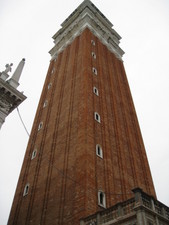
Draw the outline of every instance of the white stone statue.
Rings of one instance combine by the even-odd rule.
[[[12,69],[13,63],[9,64],[6,64],[5,67],[6,67],[5,71],[2,71],[7,74],[9,74],[7,73],[12,71]]]

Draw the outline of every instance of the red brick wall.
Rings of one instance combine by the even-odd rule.
[[[79,219],[94,213],[102,208],[98,204],[97,194],[99,189],[106,193],[106,206],[108,207],[118,202],[131,197],[133,188],[139,187],[149,194],[155,196],[155,192],[139,127],[127,80],[122,62],[115,57],[87,28],[82,34],[73,41],[63,52],[59,54],[57,59],[51,62],[49,68],[34,122],[13,204],[9,221],[9,225],[20,225],[29,224],[33,225],[42,224],[52,225],[56,224],[61,225],[74,225],[79,224]],[[103,149],[103,160],[96,155],[96,144],[100,144]],[[30,189],[28,195],[23,198],[23,191],[26,183],[30,183]],[[98,112],[101,117],[101,123],[94,121],[94,112]],[[31,158],[32,151],[37,147],[37,155],[32,161]],[[99,91],[99,96],[96,96],[93,92],[94,85]],[[92,67],[96,67],[98,74],[97,76],[92,73]],[[42,130],[38,131],[38,126],[42,120],[43,124]],[[44,100],[48,100],[47,106],[43,108]],[[92,56],[92,51],[96,53],[96,60]],[[91,45],[91,40],[95,41],[95,46]],[[52,84],[51,88],[47,89],[50,82]]]

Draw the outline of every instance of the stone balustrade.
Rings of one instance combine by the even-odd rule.
[[[109,225],[113,224],[126,225],[165,225],[169,224],[169,207],[166,206],[157,200],[153,197],[145,193],[144,193],[141,189],[137,188],[133,190],[134,193],[134,197],[126,201],[122,202],[119,203],[111,207],[97,213],[86,218],[84,218],[80,221],[80,225]]]

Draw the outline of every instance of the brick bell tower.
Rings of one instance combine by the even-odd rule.
[[[21,172],[10,215],[8,225],[75,225],[80,224],[80,219],[114,205],[119,202],[127,200],[133,196],[132,190],[138,187],[148,194],[156,198],[155,192],[143,142],[122,59],[123,51],[119,46],[120,35],[112,28],[111,22],[89,0],[85,0],[62,24],[62,28],[53,36],[55,46],[50,50],[51,60],[39,103]]]

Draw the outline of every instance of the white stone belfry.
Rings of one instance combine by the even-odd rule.
[[[19,81],[23,68],[25,63],[25,59],[23,58],[19,64],[18,65],[18,66],[15,71],[11,78],[8,80],[9,83],[12,87],[17,88],[19,85]]]
[[[124,52],[119,46],[120,40],[121,38],[119,34],[113,29],[112,28],[113,25],[100,11],[90,0],[84,0],[73,12],[61,25],[62,27],[53,37],[55,45],[49,52],[51,55],[52,59],[58,58],[57,57],[57,55],[65,49],[68,45],[72,43],[74,39],[78,36],[87,28],[106,46],[107,46],[110,51],[114,53],[116,57],[120,59],[122,62],[122,57],[124,53]]]

